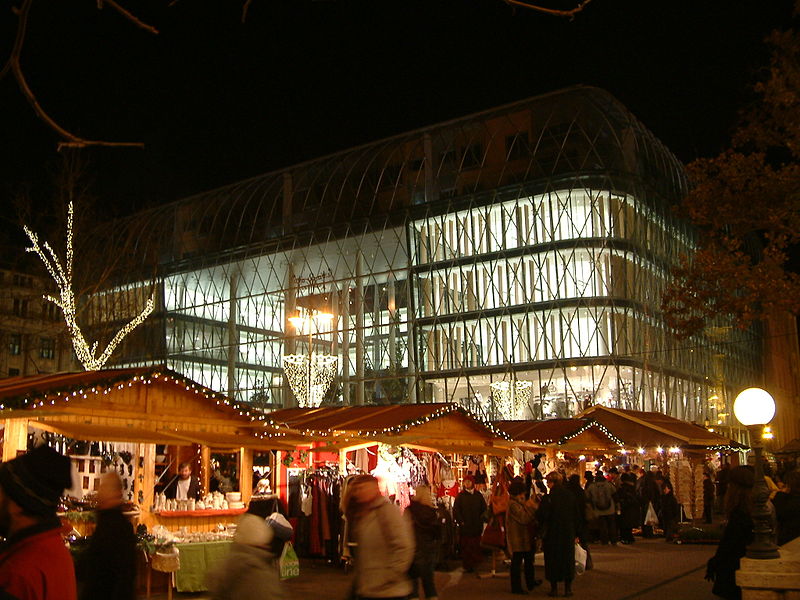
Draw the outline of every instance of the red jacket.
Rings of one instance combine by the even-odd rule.
[[[32,527],[13,536],[9,540],[0,550],[0,598],[3,592],[19,600],[76,600],[77,596],[74,565],[70,554],[66,547],[57,527],[49,523]]]

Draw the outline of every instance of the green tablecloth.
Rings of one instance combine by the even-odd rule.
[[[217,541],[213,542],[177,544],[180,554],[180,568],[175,574],[175,587],[178,592],[198,592],[207,591],[206,580],[207,573],[214,570],[217,565],[227,556],[231,543],[230,541]]]

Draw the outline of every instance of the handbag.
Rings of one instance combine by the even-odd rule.
[[[497,516],[495,516],[486,527],[481,535],[480,544],[484,547],[501,549],[505,548],[506,544],[505,528],[504,527],[501,519]]]
[[[575,570],[577,575],[583,574],[586,569],[587,551],[579,544],[575,542]]]

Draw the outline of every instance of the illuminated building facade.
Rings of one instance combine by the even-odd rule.
[[[333,313],[333,322],[312,336],[314,350],[339,356],[339,371],[328,401],[345,403],[455,401],[494,417],[490,383],[515,379],[534,383],[525,417],[568,416],[593,403],[643,410],[656,410],[698,422],[727,422],[729,397],[759,369],[760,352],[745,332],[680,342],[668,336],[659,308],[669,269],[692,245],[692,232],[670,209],[686,190],[685,174],[678,160],[615,99],[597,88],[567,89],[355,148],[175,202],[131,218],[114,235],[145,264],[156,264],[160,308],[130,340],[116,362],[123,364],[162,362],[207,386],[266,406],[292,405],[281,367],[282,355],[307,352],[308,337],[293,330],[289,317]],[[98,305],[94,321],[124,319]],[[108,293],[132,295],[145,284],[132,283]]]

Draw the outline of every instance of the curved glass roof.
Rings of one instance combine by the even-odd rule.
[[[124,248],[128,256],[167,272],[199,263],[210,264],[254,254],[295,247],[404,223],[416,211],[451,210],[457,198],[480,199],[488,204],[503,196],[585,186],[594,181],[619,192],[635,192],[664,207],[679,198],[687,188],[684,171],[676,157],[609,93],[597,88],[583,86],[568,88],[381,140],[245,180],[136,214],[113,227],[108,233],[118,239],[101,242]]]

